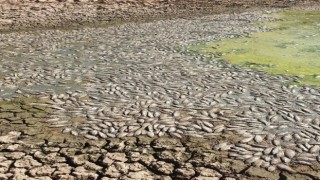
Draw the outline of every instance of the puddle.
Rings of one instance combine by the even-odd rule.
[[[279,21],[267,22],[261,23],[273,29],[272,31],[266,32],[261,32],[253,34],[249,37],[229,39],[215,42],[210,42],[205,44],[192,46],[190,50],[206,54],[211,54],[220,59],[224,59],[234,64],[265,71],[271,74],[278,74],[299,77],[300,80],[299,85],[320,85],[320,11],[290,11],[281,13],[271,14],[271,16],[281,19]]]

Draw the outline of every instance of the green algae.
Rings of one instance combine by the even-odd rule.
[[[289,11],[270,15],[280,20],[268,22],[256,23],[259,25],[264,25],[272,29],[272,31],[255,33],[248,37],[229,39],[225,39],[220,41],[197,45],[190,47],[191,50],[223,59],[229,61],[230,63],[265,71],[271,74],[278,74],[299,77],[299,85],[320,85],[320,11]]]

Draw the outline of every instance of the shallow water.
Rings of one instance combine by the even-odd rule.
[[[288,11],[290,12],[285,12],[273,14],[270,15],[279,19],[280,20],[270,22],[258,23],[258,25],[265,25],[273,30],[272,31],[255,33],[248,37],[229,39],[225,39],[221,41],[211,42],[205,44],[192,46],[191,49],[204,54],[211,54],[219,59],[224,59],[234,64],[265,71],[272,74],[279,74],[293,76],[298,76],[300,80],[299,84],[316,85],[320,85],[320,11]]]

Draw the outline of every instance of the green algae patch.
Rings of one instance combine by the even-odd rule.
[[[252,68],[265,71],[271,74],[278,74],[299,77],[299,84],[314,85],[320,86],[320,11],[291,11],[273,14],[270,15],[280,20],[278,20],[269,22],[257,23],[259,25],[264,25],[272,29],[270,30],[272,31],[255,33],[248,37],[229,39],[225,39],[220,41],[197,45],[190,47],[191,50],[208,55],[212,55],[220,59],[224,59],[233,64],[240,65],[244,67]]]

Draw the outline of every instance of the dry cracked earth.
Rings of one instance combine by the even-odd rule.
[[[253,26],[251,22],[270,20],[274,19],[264,16],[264,12],[251,12],[238,14],[226,14],[185,19],[164,20],[146,23],[131,23],[105,28],[88,28],[68,30],[45,30],[0,34],[0,134],[0,179],[202,179],[319,179],[320,175],[320,87],[287,85],[298,80],[298,78],[273,75],[232,65],[222,60],[216,61],[205,56],[188,51],[188,45],[227,38],[234,38],[244,36],[254,32],[268,30],[264,27]]]

